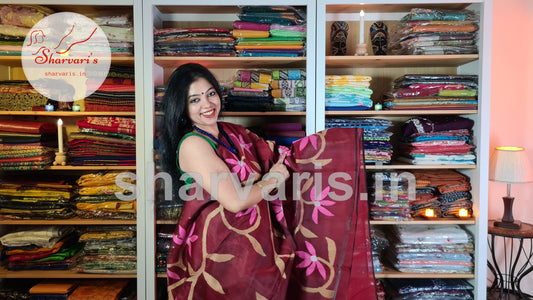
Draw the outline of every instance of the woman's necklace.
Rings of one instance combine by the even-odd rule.
[[[226,132],[222,129],[220,125],[218,125],[218,128],[224,137],[230,144],[230,146],[227,145],[227,144],[215,137],[211,134],[201,129],[196,126],[193,126],[198,132],[210,138],[214,141],[223,146],[227,149],[234,154],[238,156],[238,152],[236,147],[232,140],[231,140]]]

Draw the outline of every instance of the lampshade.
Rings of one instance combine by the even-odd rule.
[[[518,147],[497,147],[490,158],[489,179],[493,181],[502,182],[510,184],[518,183],[533,182],[533,171],[524,148]]]

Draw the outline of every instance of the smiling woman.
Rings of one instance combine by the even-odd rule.
[[[362,130],[353,128],[334,128],[314,134],[297,141],[289,148],[262,139],[242,126],[218,121],[221,104],[218,83],[208,70],[198,64],[187,64],[178,68],[170,78],[164,100],[164,121],[160,144],[163,170],[172,174],[176,182],[179,174],[196,174],[185,181],[189,184],[187,199],[173,237],[173,243],[167,256],[168,291],[171,299],[326,299],[376,298],[370,245],[367,202],[361,200],[366,192],[362,145]],[[341,185],[350,187],[351,193],[341,201],[332,190]],[[336,176],[341,171],[348,176]],[[332,183],[332,177],[340,180]]]

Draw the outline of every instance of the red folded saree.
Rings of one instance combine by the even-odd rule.
[[[11,132],[23,133],[42,134],[48,133],[49,134],[57,132],[57,128],[55,124],[46,122],[26,121],[1,120],[0,120],[0,131]]]
[[[208,192],[197,192],[200,186],[188,183],[189,195],[197,195],[185,202],[182,214],[173,236],[173,242],[167,257],[167,274],[169,297],[175,299],[376,299],[376,294],[371,253],[362,142],[362,130],[354,128],[333,128],[297,140],[289,149],[261,139],[241,126],[224,123],[220,123],[239,150],[237,157],[224,147],[217,147],[217,153],[243,183],[251,173],[265,174],[277,160],[281,152],[287,152],[285,163],[291,174],[285,185],[279,188],[272,199],[262,201],[247,210],[235,214],[225,210],[218,202],[210,200]]]

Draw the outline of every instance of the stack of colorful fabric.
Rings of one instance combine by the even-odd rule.
[[[475,164],[476,158],[474,151],[474,147],[471,142],[472,128],[474,124],[473,120],[459,116],[426,116],[413,118],[405,122],[402,127],[402,134],[399,147],[400,156],[397,160],[413,164],[423,164],[446,165],[450,164],[471,165]]]
[[[167,268],[167,255],[169,250],[172,243],[173,233],[175,228],[172,226],[164,226],[159,228],[157,235],[156,248],[156,273],[166,273]]]
[[[80,250],[84,247],[79,242],[73,228],[65,226],[61,227],[57,226],[39,226],[35,229],[15,231],[0,237],[0,241],[4,248],[7,260],[7,270],[65,270],[70,269],[77,264],[80,256]]]
[[[384,102],[385,109],[395,110],[422,109],[426,110],[437,109],[460,110],[467,109],[476,110],[478,102],[477,99],[478,75],[461,75],[429,74],[409,74],[399,77],[393,81],[393,92],[387,93]]]
[[[388,299],[450,299],[473,300],[474,298],[472,294],[474,287],[464,279],[432,278],[393,278],[384,280],[383,286]]]
[[[305,111],[306,87],[306,74],[305,70],[296,69],[282,70],[266,70],[239,70],[236,74],[234,80],[234,87],[230,89],[224,103],[226,111]]]
[[[365,119],[346,119],[328,118],[326,121],[326,129],[336,127],[359,127],[364,129],[364,144],[365,164],[391,164],[393,149],[390,139],[393,133],[386,130],[392,126],[392,121],[383,119],[375,119],[371,118]]]
[[[474,250],[473,243],[473,237],[468,231],[458,225],[440,225],[436,226],[426,225],[400,225],[391,227],[388,237],[391,246],[384,256],[388,261],[389,265],[401,272],[412,273],[428,273],[469,274],[473,272],[474,266],[472,255]]]
[[[373,79],[369,76],[357,75],[326,75],[325,102],[325,109],[333,111],[352,110],[369,110],[373,104],[370,98],[373,92],[370,88],[370,81]]]
[[[280,111],[305,111],[306,107],[306,71],[303,69],[290,69],[286,70],[272,70],[271,94],[274,102],[273,110]]]
[[[83,218],[100,218],[123,219],[136,219],[136,199],[130,199],[134,196],[133,191],[128,188],[134,189],[135,180],[132,177],[136,174],[124,172],[114,172],[110,171],[103,173],[92,173],[83,175],[76,181],[79,187],[78,192],[78,197],[75,199],[76,205],[75,213]]]
[[[84,243],[83,250],[84,255],[81,262],[77,267],[77,271],[81,273],[111,273],[115,274],[119,273],[128,274],[136,273],[137,262],[136,251],[136,234],[135,227],[118,227],[100,227],[88,228],[86,232],[79,237],[79,241]]]
[[[28,5],[7,4],[0,6],[0,55],[21,56],[24,41],[31,28],[35,25],[42,19],[47,16],[54,13],[54,11],[46,7],[38,5]]]
[[[73,216],[71,208],[71,200],[73,197],[73,186],[62,182],[31,181],[33,180],[26,178],[24,180],[4,181],[0,182],[0,219],[58,219],[69,218]]]
[[[112,65],[106,78],[102,84],[90,95],[85,98],[84,101],[85,111],[124,111],[135,112],[135,92],[134,71],[134,67],[116,66]],[[88,84],[90,84],[91,78],[88,78]]]
[[[88,280],[82,280],[79,285],[69,297],[68,300],[85,300],[89,299],[100,300],[114,299],[129,300],[137,299],[135,287],[132,280],[126,279],[92,279]]]
[[[220,28],[170,28],[166,29],[159,29],[154,31],[154,56],[218,56],[227,57],[236,56],[234,41],[231,31]]]
[[[69,134],[68,147],[68,155],[71,161],[70,165],[111,165],[134,166],[136,161],[135,152],[135,118],[113,117],[98,117],[88,116],[77,122],[80,132],[74,132]]]
[[[410,201],[415,200],[416,195],[414,178],[410,178],[402,173],[401,175],[395,172],[373,172],[369,174],[367,179],[370,205],[370,215],[373,220],[382,220],[401,221],[410,219]]]
[[[469,177],[454,170],[413,170],[411,173],[415,176],[417,188],[417,200],[411,203],[411,213],[413,217],[423,216],[425,208],[433,208],[437,217],[457,217],[460,209],[466,209],[469,216],[472,216],[472,202],[470,178]]]
[[[16,80],[11,80],[7,81],[0,81],[0,110],[5,111],[31,111],[35,109],[42,108],[46,105],[49,99],[35,90],[28,81]]]
[[[451,10],[433,9],[413,8],[410,13],[403,17],[396,32],[392,34],[389,42],[388,53],[393,55],[410,54],[435,55],[450,54],[469,54],[478,53],[478,49],[476,43],[476,33],[479,28],[477,24],[479,17],[474,13],[467,10]]]
[[[290,146],[295,141],[306,136],[305,132],[301,123],[271,123],[266,125],[264,133],[267,139],[275,141],[278,144],[286,146]]]
[[[0,170],[39,170],[51,165],[54,160],[54,148],[57,147],[57,128],[55,124],[44,122],[20,121],[0,120]]]
[[[69,295],[76,289],[80,282],[76,280],[54,279],[45,279],[44,281],[40,282],[32,287],[29,291],[31,300],[38,299],[52,299],[56,300],[68,299]]]
[[[99,25],[106,35],[108,41],[112,56],[133,56],[133,49],[134,35],[133,24],[131,16],[125,14],[123,15],[107,15],[103,14],[93,18],[94,22]]]
[[[239,15],[240,21],[233,22],[233,35],[236,39],[236,48],[238,56],[255,56],[295,57],[305,55],[306,26],[305,12],[291,7],[259,7],[245,6]]]

